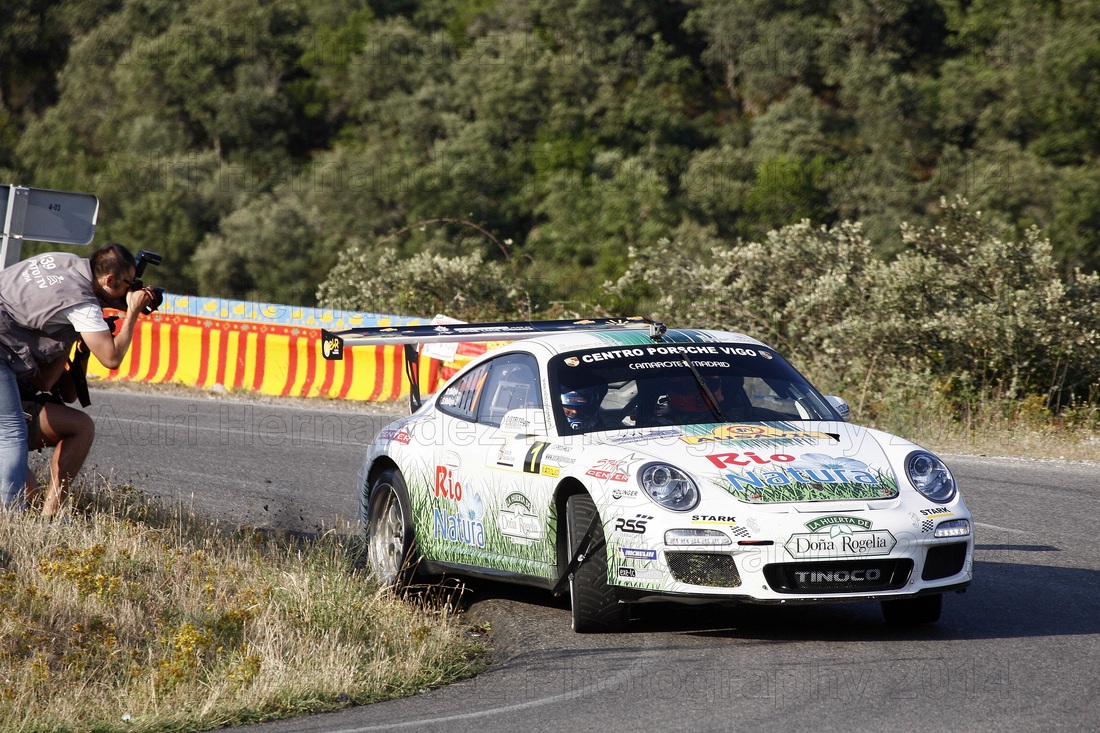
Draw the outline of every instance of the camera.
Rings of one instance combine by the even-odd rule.
[[[150,297],[151,303],[144,308],[142,312],[147,315],[155,311],[163,304],[164,288],[146,286],[141,278],[147,265],[159,266],[162,261],[162,255],[145,250],[139,250],[135,257],[135,277],[130,287],[130,291],[144,290]]]

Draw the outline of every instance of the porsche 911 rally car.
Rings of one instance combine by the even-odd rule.
[[[629,617],[629,604],[659,599],[689,602],[814,603],[878,600],[889,623],[929,623],[939,619],[943,593],[962,590],[972,581],[972,519],[947,466],[932,453],[902,438],[847,422],[848,406],[842,399],[822,396],[796,369],[770,347],[741,333],[665,327],[641,318],[363,329],[323,334],[325,356],[334,359],[358,344],[405,343],[415,412],[380,431],[369,448],[357,481],[370,566],[384,584],[406,583],[414,569],[507,579],[570,594],[573,626],[578,633],[622,629]],[[422,404],[418,393],[415,342],[509,340],[474,360]]]

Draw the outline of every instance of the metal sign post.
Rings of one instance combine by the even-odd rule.
[[[87,245],[93,240],[99,208],[98,198],[91,194],[39,189],[8,184],[0,186],[0,211],[6,212],[0,239],[0,270],[21,260],[22,241],[26,240],[78,245]]]

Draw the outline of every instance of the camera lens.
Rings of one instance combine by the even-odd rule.
[[[163,304],[164,288],[160,287],[145,287],[144,289],[152,301],[143,310],[143,314],[150,314],[158,309]]]

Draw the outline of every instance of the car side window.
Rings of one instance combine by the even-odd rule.
[[[504,415],[510,410],[521,408],[542,408],[542,401],[538,367],[534,358],[526,354],[508,354],[490,362],[490,370],[482,397],[477,407],[477,421],[488,425],[499,426]]]
[[[438,409],[447,414],[467,420],[474,420],[477,408],[478,400],[484,386],[491,364],[486,363],[468,373],[454,383],[448,386],[441,394],[437,402]]]
[[[822,416],[817,414],[811,415],[804,406],[797,401],[792,393],[792,386],[789,382],[776,380],[769,381],[758,377],[750,377],[745,380],[745,388],[753,409],[753,420],[799,420]]]

